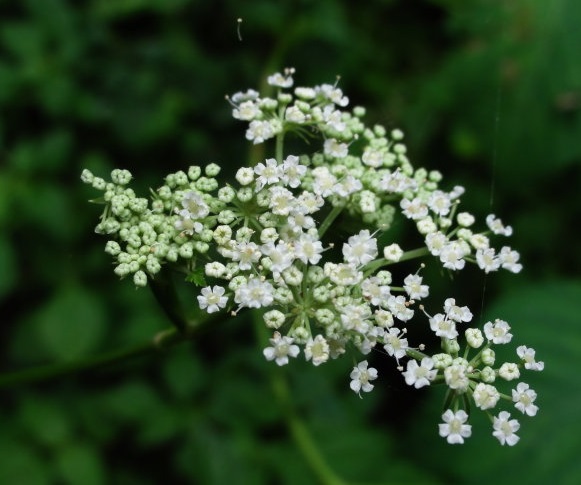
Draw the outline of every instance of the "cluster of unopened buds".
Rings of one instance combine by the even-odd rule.
[[[394,358],[407,384],[419,389],[439,382],[447,387],[446,408],[438,432],[450,443],[461,443],[472,434],[468,418],[470,402],[490,415],[494,435],[502,444],[515,445],[519,423],[507,410],[491,413],[502,402],[508,402],[518,411],[531,417],[537,413],[536,392],[520,379],[521,370],[541,371],[544,363],[536,361],[534,349],[518,346],[512,362],[497,362],[494,347],[512,342],[511,326],[502,319],[472,327],[472,312],[449,297],[438,312],[430,316],[422,303],[431,292],[419,270],[397,282],[392,280],[392,266],[417,257],[437,262],[450,271],[461,271],[468,262],[488,273],[503,269],[517,274],[521,269],[518,253],[506,245],[495,250],[489,236],[510,236],[513,230],[494,215],[487,216],[483,229],[475,229],[475,216],[458,210],[464,188],[440,189],[441,173],[411,166],[400,129],[389,132],[382,126],[367,127],[363,122],[364,108],[346,109],[350,101],[336,84],[293,88],[293,68],[267,78],[276,94],[268,98],[251,89],[228,97],[235,118],[249,123],[245,137],[255,145],[273,139],[275,155],[254,166],[237,169],[236,184],[218,182],[219,165],[196,166],[167,176],[164,185],[152,192],[151,200],[137,197],[127,185],[132,177],[126,170],[113,170],[110,183],[84,170],[83,181],[104,192],[105,211],[96,230],[110,237],[105,249],[116,261],[115,272],[121,277],[132,275],[136,285],[143,286],[166,265],[181,266],[196,284],[199,308],[207,313],[228,312],[235,314],[245,308],[261,309],[265,326],[273,331],[269,346],[263,350],[265,358],[281,366],[302,353],[315,367],[348,352],[366,355],[376,348]],[[428,353],[425,346],[408,343],[406,325],[419,314],[442,344],[436,353]],[[403,248],[389,237],[393,219],[401,216],[414,224],[425,244],[417,248]],[[373,389],[378,373],[366,360],[360,360],[350,374],[350,388],[360,395]],[[288,133],[321,140],[322,151],[311,155],[284,154],[284,139]],[[515,383],[510,396],[498,390],[506,382]]]

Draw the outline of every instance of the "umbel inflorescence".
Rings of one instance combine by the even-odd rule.
[[[455,273],[471,263],[488,273],[503,269],[517,274],[521,269],[518,253],[507,246],[493,247],[490,236],[511,236],[512,229],[490,214],[480,229],[472,214],[458,210],[464,189],[458,186],[449,191],[440,188],[441,173],[411,166],[401,131],[363,124],[364,108],[347,109],[349,101],[337,84],[294,88],[292,68],[267,78],[277,95],[268,98],[251,89],[228,97],[235,118],[248,123],[246,138],[256,145],[274,139],[274,157],[236,171],[236,184],[218,182],[219,165],[195,166],[166,176],[164,185],[152,192],[150,200],[138,197],[128,186],[132,175],[125,170],[113,170],[110,183],[85,170],[81,180],[104,192],[105,211],[95,230],[110,237],[104,250],[116,259],[115,273],[121,277],[132,275],[135,285],[145,286],[166,264],[187,271],[200,308],[208,313],[227,312],[234,314],[246,308],[262,309],[264,323],[272,332],[269,345],[262,351],[266,359],[282,366],[301,354],[316,367],[349,352],[365,355],[378,348],[394,359],[407,384],[419,389],[437,383],[447,387],[446,407],[438,432],[450,443],[461,443],[472,434],[467,414],[472,404],[490,415],[494,436],[503,444],[516,445],[520,423],[506,410],[498,410],[501,402],[530,417],[537,413],[536,392],[520,379],[521,370],[541,371],[544,363],[536,361],[534,350],[523,345],[516,348],[513,362],[497,362],[494,347],[512,342],[511,326],[500,318],[478,327],[470,310],[450,296],[431,315],[423,303],[431,291],[420,270],[394,282],[391,269],[399,262],[424,257]],[[389,227],[399,212],[415,226],[425,244],[417,248],[403,248],[390,238]],[[378,373],[362,357],[350,375],[350,388],[357,393],[372,391]],[[406,326],[427,324],[441,342],[440,348],[430,351],[420,343],[408,342]],[[284,153],[285,136],[292,133],[312,140],[309,149],[321,145],[321,151],[311,155]],[[334,230],[339,216],[351,220],[352,233],[345,235]],[[508,395],[500,388],[514,386]]]

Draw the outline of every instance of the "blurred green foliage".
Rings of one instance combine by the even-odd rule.
[[[293,400],[331,466],[350,483],[562,483],[580,483],[576,422],[579,418],[581,390],[574,362],[581,358],[579,322],[581,258],[575,229],[581,219],[581,124],[580,3],[573,0],[408,0],[370,0],[363,5],[345,0],[224,1],[179,0],[0,0],[0,304],[3,311],[1,369],[5,372],[43,363],[64,362],[144,341],[169,325],[149,293],[117,280],[102,249],[105,242],[92,233],[99,210],[85,202],[94,195],[78,181],[84,166],[103,176],[115,166],[132,170],[143,193],[169,172],[196,163],[216,162],[226,167],[227,177],[250,156],[241,126],[232,119],[223,95],[258,85],[269,71],[295,65],[299,84],[332,82],[337,74],[353,103],[367,106],[370,120],[405,130],[412,162],[442,171],[450,183],[467,186],[466,206],[481,216],[492,210],[515,227],[512,245],[521,251],[526,270],[520,275],[483,276],[469,270],[434,293],[436,299],[452,294],[475,308],[490,306],[480,318],[503,317],[510,321],[519,340],[535,347],[547,370],[530,384],[539,392],[541,411],[537,419],[523,420],[521,443],[514,449],[500,449],[483,422],[464,448],[450,447],[436,435],[442,397],[438,391],[411,393],[381,353],[371,357],[383,377],[373,393],[362,400],[348,390],[349,362],[334,362],[316,369],[300,362],[286,369]],[[315,478],[291,440],[271,388],[269,364],[263,362],[249,318],[240,317],[192,342],[155,356],[61,380],[1,391],[0,484],[284,483],[315,483]],[[242,17],[240,42],[235,28]]]

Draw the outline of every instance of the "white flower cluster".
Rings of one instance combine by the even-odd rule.
[[[166,264],[180,264],[202,287],[197,296],[199,307],[209,313],[225,311],[235,314],[244,308],[263,309],[264,324],[274,332],[264,358],[283,366],[302,352],[316,367],[353,349],[365,356],[378,346],[395,359],[408,385],[419,388],[438,382],[448,386],[450,408],[444,414],[439,433],[450,443],[461,443],[471,432],[464,409],[469,399],[488,413],[501,398],[511,400],[496,389],[495,380],[518,380],[521,369],[542,370],[542,363],[536,362],[534,349],[518,347],[519,362],[496,365],[493,345],[507,344],[512,338],[507,322],[487,322],[482,329],[461,327],[472,320],[472,312],[449,298],[444,302],[443,312],[430,316],[418,302],[429,296],[429,288],[418,271],[394,285],[389,267],[397,262],[434,255],[446,269],[457,271],[472,262],[487,273],[502,268],[515,273],[520,271],[519,254],[506,245],[499,250],[491,246],[489,234],[507,236],[513,231],[492,214],[486,218],[487,230],[474,231],[475,216],[457,211],[464,189],[458,186],[447,192],[440,188],[441,174],[411,167],[400,129],[388,133],[383,126],[367,127],[362,121],[364,108],[345,109],[350,101],[336,85],[293,88],[293,68],[267,78],[277,92],[276,97],[262,97],[255,91],[239,92],[228,98],[235,118],[249,123],[245,138],[256,144],[274,138],[276,155],[252,167],[241,167],[236,174],[237,187],[216,181],[220,168],[214,164],[168,175],[163,186],[153,192],[151,203],[125,187],[131,177],[127,171],[115,170],[109,183],[85,170],[81,180],[104,192],[106,209],[96,231],[112,236],[105,249],[118,261],[115,271],[120,277],[132,274],[135,284],[143,286]],[[427,355],[423,344],[413,348],[408,342],[406,325],[419,311],[427,316],[430,329],[441,339],[443,352]],[[412,220],[425,241],[425,247],[405,250],[385,237],[398,209],[405,218]],[[283,141],[288,132],[321,139],[322,151],[312,156],[284,154]],[[378,372],[364,359],[352,370],[350,388],[358,393],[371,391]],[[516,444],[518,423],[504,410],[494,420],[494,434],[502,444]],[[535,392],[522,382],[511,393],[516,409],[530,416],[536,414]],[[331,229],[340,218],[347,219],[354,230],[344,238]],[[461,352],[460,341],[466,339],[466,351]],[[404,369],[399,362],[408,358]]]

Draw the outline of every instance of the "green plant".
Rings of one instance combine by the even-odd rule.
[[[505,400],[526,416],[537,414],[536,393],[521,381],[506,395],[496,387],[504,381],[520,381],[520,369],[540,371],[545,365],[535,360],[535,350],[521,345],[509,362],[497,362],[494,346],[512,342],[511,327],[504,319],[464,328],[473,318],[472,312],[450,297],[445,300],[443,313],[428,314],[423,302],[430,292],[421,275],[423,263],[397,283],[395,264],[429,256],[428,265],[438,260],[444,269],[456,273],[472,262],[487,274],[501,269],[520,273],[519,253],[505,245],[498,251],[491,246],[489,235],[511,236],[513,230],[491,214],[486,219],[487,230],[474,230],[475,216],[458,210],[464,188],[457,186],[448,192],[441,190],[441,173],[411,166],[400,129],[388,134],[383,126],[365,127],[363,107],[346,110],[349,100],[335,83],[292,89],[294,68],[268,77],[268,84],[277,90],[272,98],[252,90],[232,95],[233,117],[249,123],[245,137],[255,145],[274,140],[274,157],[236,171],[236,183],[219,183],[220,167],[215,163],[167,175],[164,185],[151,193],[151,200],[137,196],[129,186],[132,176],[127,170],[113,170],[110,183],[86,170],[81,179],[103,193],[104,211],[96,231],[109,237],[105,250],[115,258],[117,276],[131,276],[138,287],[149,283],[176,329],[171,339],[190,339],[202,326],[218,324],[198,314],[192,320],[184,316],[172,285],[172,272],[180,274],[195,290],[200,310],[217,315],[224,311],[235,317],[244,309],[257,309],[254,319],[266,359],[282,366],[298,356],[302,345],[305,358],[317,366],[345,354],[367,354],[379,346],[395,360],[408,385],[418,388],[439,383],[447,388],[440,434],[451,444],[461,443],[472,434],[468,418],[472,404],[486,412],[493,424],[493,435],[503,444],[516,445],[520,424],[505,410],[495,416],[489,411]],[[424,314],[441,347],[430,351],[424,342],[408,344],[407,328],[415,313]],[[412,220],[423,240],[422,247],[403,251],[389,230],[398,218]],[[362,359],[351,371],[351,389],[358,393],[372,391],[378,371]],[[319,138],[324,141],[322,152],[298,155],[285,153],[285,141],[289,134],[300,135],[310,151]],[[311,447],[300,438],[303,434],[291,418],[291,428],[308,456]],[[311,459],[321,477],[332,476],[318,459]],[[266,328],[274,331],[267,341]],[[405,370],[399,359],[407,359]],[[220,324],[227,324],[226,314]]]

